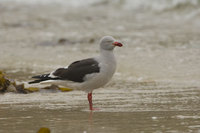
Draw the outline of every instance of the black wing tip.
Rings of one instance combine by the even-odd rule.
[[[61,78],[53,78],[48,76],[51,74],[44,74],[42,75],[33,76],[32,78],[36,79],[36,80],[28,82],[28,84],[41,83],[39,82],[50,80],[57,80]]]
[[[28,82],[28,84],[40,83],[41,82],[49,79],[49,77],[47,77],[51,74],[45,74],[41,75],[37,75],[32,77],[32,78],[36,79],[36,80]]]
[[[36,78],[36,79],[41,77],[39,76],[41,75],[36,75],[38,76],[33,76],[30,78]]]
[[[43,75],[38,75],[31,77],[36,79],[40,79],[49,78],[47,77],[51,74],[41,74]]]

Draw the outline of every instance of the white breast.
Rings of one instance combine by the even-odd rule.
[[[85,81],[82,85],[82,89],[86,90],[87,92],[91,92],[93,90],[101,87],[108,83],[112,77],[115,72],[116,68],[116,61],[114,55],[110,50],[109,52],[105,52],[101,54],[102,55],[96,58],[95,59],[99,62],[100,72],[98,73],[90,74],[85,77],[86,83]]]

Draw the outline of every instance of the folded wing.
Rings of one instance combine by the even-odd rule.
[[[29,82],[29,84],[34,83],[38,83],[43,81],[52,80],[68,80],[76,82],[84,82],[84,78],[87,74],[98,73],[100,72],[99,64],[98,63],[95,59],[91,58],[87,59],[86,59],[74,62],[71,64],[66,68],[60,68],[48,74],[45,74],[32,77],[32,78],[36,78],[36,80]]]

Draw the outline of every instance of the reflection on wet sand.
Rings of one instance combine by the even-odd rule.
[[[125,112],[93,112],[92,118],[90,112],[71,111],[67,111],[63,109],[55,110],[46,110],[35,108],[28,109],[19,111],[14,109],[11,110],[6,114],[11,115],[6,119],[1,119],[2,126],[0,130],[1,132],[6,131],[15,133],[20,132],[24,132],[31,133],[38,130],[41,126],[50,128],[52,132],[60,133],[67,132],[98,132],[96,133],[105,132],[117,133],[124,132],[184,132],[199,132],[199,119],[200,113],[197,111],[144,111],[124,113]],[[15,113],[15,115],[11,114]]]
[[[91,112],[88,108],[87,98],[85,96],[84,92],[79,91],[75,91],[63,93],[59,92],[40,92],[29,94],[19,94],[9,93],[5,94],[0,97],[1,104],[0,117],[0,124],[2,125],[0,131],[24,132],[31,133],[42,127],[46,127],[50,128],[52,132],[60,133],[67,132],[107,132],[111,133],[122,132],[193,132],[199,132],[200,128],[199,129],[200,115],[199,109],[200,93],[198,88],[163,88],[152,86],[140,87],[142,88],[129,89],[115,89],[109,88],[97,90],[94,94],[94,103],[100,110]]]

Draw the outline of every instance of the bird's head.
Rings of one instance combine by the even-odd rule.
[[[111,36],[105,36],[101,39],[100,44],[100,48],[106,50],[113,50],[116,46],[121,47],[123,46],[122,43],[121,43],[117,41]]]

